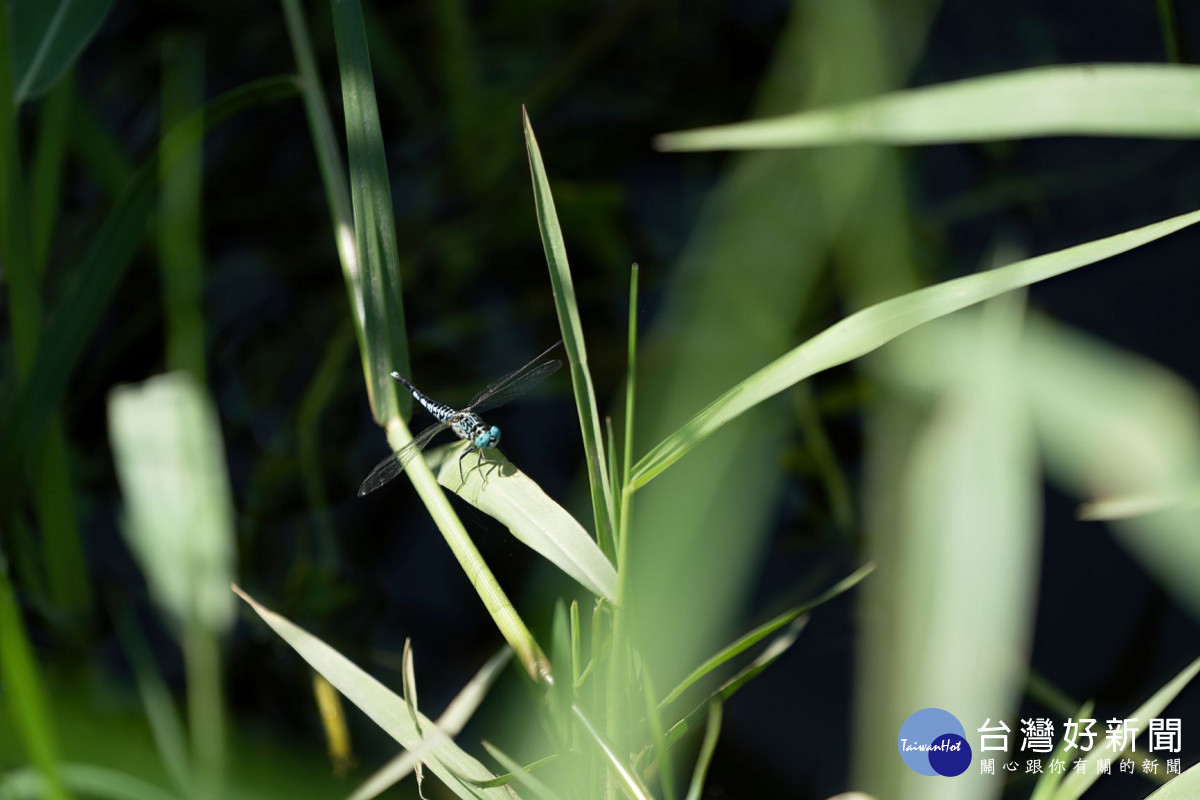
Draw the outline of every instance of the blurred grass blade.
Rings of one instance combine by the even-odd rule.
[[[619,788],[632,800],[650,800],[651,796],[646,788],[631,769],[604,739],[595,728],[579,706],[575,704],[572,708],[573,713],[582,724],[590,740],[603,755],[610,770],[610,774],[616,777]]]
[[[189,796],[174,794],[146,781],[140,777],[103,766],[65,762],[61,767],[62,779],[69,789],[87,797],[99,800],[184,800]],[[46,782],[41,775],[28,768],[7,772],[0,780],[0,800],[30,800],[54,795],[48,793]]]
[[[225,726],[221,684],[220,637],[233,623],[234,603],[227,590],[234,574],[234,515],[217,413],[204,390],[185,372],[160,375],[136,386],[117,386],[109,396],[109,434],[125,509],[124,533],[160,609],[175,622],[184,653],[187,678],[188,706],[195,784],[200,797],[219,797],[225,769]]]
[[[921,324],[1017,288],[1085,266],[1135,248],[1200,221],[1200,212],[1191,212],[1119,234],[928,287],[878,303],[846,317],[730,389],[651,450],[634,468],[632,486],[642,487],[726,423],[765,400],[819,372],[862,356]]]
[[[20,611],[3,556],[0,553],[0,674],[5,690],[9,718],[15,726],[26,755],[36,770],[29,773],[31,778],[40,782],[39,794],[54,800],[67,800],[70,796],[65,789],[57,752],[57,746],[51,724],[53,718],[33,653],[20,616]]]
[[[875,568],[874,563],[868,563],[851,574],[820,595],[779,615],[741,637],[704,662],[685,678],[664,698],[658,704],[661,709],[677,699],[689,688],[706,675],[726,662],[813,609],[829,601],[854,587],[871,573]]]
[[[510,772],[498,776],[488,781],[476,782],[469,782],[482,788],[488,788],[507,785],[516,779],[515,773]],[[519,771],[530,772],[540,767],[558,760],[559,756],[556,752],[535,761],[523,767],[519,767]],[[487,744],[485,741],[484,745],[486,749]]]
[[[615,601],[617,588],[617,573],[595,542],[569,513],[545,494],[538,485],[504,459],[498,465],[474,468],[464,467],[465,483],[460,476],[458,457],[461,446],[451,446],[438,472],[439,482],[475,507],[504,524],[516,538],[537,552],[598,597]],[[469,455],[465,463],[472,461]]]
[[[451,737],[457,736],[482,702],[497,677],[512,657],[512,649],[505,647],[490,659],[449,704],[435,724],[442,732]],[[411,772],[422,754],[417,751],[407,750],[383,766],[371,776],[352,794],[348,800],[370,800],[397,783]],[[422,749],[437,742],[432,739],[427,739]]]
[[[37,275],[44,275],[49,251],[61,204],[62,188],[62,175],[65,162],[66,145],[73,120],[72,108],[75,94],[72,77],[69,73],[47,97],[41,108],[37,141],[30,178],[30,218],[33,258]]]
[[[405,748],[412,750],[422,747],[422,740],[405,707],[405,701],[322,641],[261,605],[235,585],[234,590],[288,644],[348,699]],[[456,773],[474,780],[485,781],[494,778],[485,767],[446,737],[431,721],[422,717],[423,728],[436,743],[425,763],[458,796],[464,798],[484,797],[505,800],[510,796],[502,789],[476,789],[458,778]]]
[[[157,155],[143,163],[101,225],[76,270],[76,276],[55,309],[25,383],[10,402],[0,420],[0,508],[9,508],[19,472],[32,444],[40,436],[51,413],[59,404],[66,386],[88,342],[144,235],[146,221],[152,208],[158,167]],[[196,126],[207,130],[245,107],[295,94],[298,87],[294,77],[267,78],[231,90],[207,105],[201,117],[193,114],[165,137],[190,139]],[[172,151],[170,143],[163,141],[163,153]]]
[[[719,735],[722,718],[722,706],[719,700],[713,700],[709,706],[708,716],[705,734],[695,766],[688,794],[685,800],[700,800],[708,768],[712,758]]]
[[[1113,516],[1112,529],[1123,545],[1193,614],[1200,613],[1200,585],[1195,578],[1200,567],[1200,537],[1195,536],[1200,519],[1197,488],[1200,484],[1200,427],[1196,412],[1200,402],[1193,387],[1160,366],[1043,318],[1030,325],[1029,343],[1023,363],[1038,437],[1050,476],[1080,497],[1104,503],[1083,506],[1084,513]]]
[[[1062,135],[1127,136],[1162,138],[1194,138],[1200,135],[1200,105],[1190,100],[1200,95],[1200,69],[1193,66],[1150,64],[1092,64],[1042,67],[901,91],[840,106],[715,127],[661,135],[655,142],[663,150],[758,149],[872,143],[913,145]]]
[[[11,0],[12,30],[12,66],[14,78],[13,98],[16,105],[45,92],[64,74],[97,31],[113,5],[113,0]]]
[[[157,668],[132,609],[127,609],[117,618],[117,632],[126,655],[132,667],[145,714],[151,730],[157,756],[177,791],[187,795],[193,785],[192,771],[184,728],[170,691]]]
[[[1148,720],[1158,716],[1200,671],[1200,657],[1192,662],[1182,671],[1138,708],[1126,715],[1124,719]],[[1058,791],[1053,796],[1055,800],[1076,800],[1098,779],[1099,774],[1096,770],[1083,773],[1074,772],[1064,780]],[[1112,757],[1115,761],[1125,750],[1120,753],[1114,753]]]
[[[173,373],[152,378],[141,385],[115,387],[109,398],[109,432],[126,511],[125,534],[161,609],[182,626],[198,625],[215,632],[226,631],[233,621],[234,603],[227,590],[233,576],[235,551],[233,541],[234,514],[225,464],[222,438],[214,407],[204,391],[186,373]]]
[[[186,371],[202,386],[206,383],[203,298],[204,284],[204,258],[201,213],[203,169],[202,127],[190,128],[191,137],[167,137],[166,133],[203,105],[204,85],[204,39],[197,35],[176,34],[166,37],[161,46],[163,69],[161,92],[161,123],[164,147],[159,164],[160,195],[158,200],[157,249],[161,276],[163,281],[167,371]]]
[[[676,796],[673,767],[659,706],[656,700],[657,693],[648,671],[643,664],[642,682],[647,710],[646,714],[650,725],[653,745],[657,763],[660,782],[665,800],[675,800]]]
[[[585,344],[564,242],[547,176],[528,115],[522,107],[522,118],[531,173],[536,214],[546,257],[565,348],[567,352],[587,463],[593,510],[598,540],[605,543],[607,552],[615,552],[614,540],[615,512],[612,490],[609,484],[609,469],[604,450],[601,424],[588,364]]]
[[[1038,778],[1029,800],[1051,800],[1064,777],[1064,773],[1048,770]],[[1081,720],[1091,719],[1094,711],[1094,703],[1090,701],[1075,709],[1068,710],[1069,719]],[[1057,760],[1067,764],[1069,754],[1068,742],[1065,736],[1055,747],[1053,752],[1049,759],[1049,763],[1053,763]]]
[[[898,512],[889,524],[891,548],[882,545],[876,554],[881,569],[859,597],[863,616],[870,621],[859,636],[866,653],[858,680],[856,728],[861,732],[908,717],[914,710],[934,705],[951,709],[960,720],[1015,714],[1027,673],[1041,543],[1040,486],[1033,430],[1018,377],[1024,313],[1023,297],[1009,295],[992,301],[977,312],[960,316],[954,333],[969,355],[962,368],[951,375],[915,432],[898,478]],[[882,787],[892,787],[896,800],[928,797],[929,780],[888,755],[896,745],[873,739],[855,753],[855,766],[866,789],[883,795]],[[956,796],[966,800],[993,798],[995,782],[978,773],[967,773],[955,780]],[[932,337],[949,335],[943,325],[926,332]]]
[[[331,0],[331,5],[339,64],[348,149],[351,196],[359,261],[361,296],[354,298],[356,315],[363,318],[365,354],[368,366],[367,387],[375,420],[382,426],[411,407],[411,399],[405,392],[399,397],[389,372],[394,370],[411,375],[390,186],[361,7],[358,0]]]
[[[327,749],[332,765],[333,773],[340,777],[345,776],[353,766],[354,759],[350,734],[346,721],[343,704],[337,691],[320,673],[313,673],[313,692],[327,744]]]
[[[1186,770],[1181,774],[1164,785],[1146,797],[1145,800],[1192,800],[1200,795],[1200,764],[1196,764]]]
[[[559,796],[551,790],[528,770],[489,742],[483,741],[483,746],[492,757],[506,769],[513,780],[529,790],[533,795],[544,800],[559,800]]]

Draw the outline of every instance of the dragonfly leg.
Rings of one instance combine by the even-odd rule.
[[[464,448],[458,459],[458,465],[460,472],[460,485],[465,484],[465,476],[462,465],[463,460],[471,451],[471,446],[466,448]]]

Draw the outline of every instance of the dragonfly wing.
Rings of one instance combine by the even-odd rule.
[[[360,486],[357,495],[362,496],[378,489],[398,476],[418,453],[422,451],[437,434],[449,427],[448,423],[437,423],[424,430],[408,444],[380,461]]]
[[[492,383],[473,398],[467,406],[468,410],[478,413],[501,406],[530,389],[562,366],[562,361],[556,360],[540,363],[544,357],[561,344],[560,340],[517,370]]]

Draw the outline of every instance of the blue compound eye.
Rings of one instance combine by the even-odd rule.
[[[484,431],[477,435],[474,440],[474,445],[478,448],[483,448],[489,445],[490,435],[488,432]]]
[[[501,436],[501,432],[499,428],[494,425],[490,430],[491,445],[495,446],[499,444]]]

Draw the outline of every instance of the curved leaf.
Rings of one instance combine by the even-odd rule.
[[[1135,248],[1200,221],[1200,210],[1174,217],[1136,229],[994,269],[933,285],[865,308],[836,323],[727,391],[650,451],[633,469],[632,487],[642,487],[726,423],[760,403],[819,372],[860,357],[920,325],[1008,291],[1085,266]]]
[[[655,141],[660,150],[766,149],[861,143],[903,144],[908,145],[991,140],[1054,135],[1129,136],[1164,138],[1192,138],[1200,135],[1200,69],[1193,66],[1153,64],[1100,64],[1035,68],[896,92],[858,102],[764,119],[662,135]]]
[[[97,31],[113,5],[113,0],[14,0],[11,4],[11,34],[14,104],[36,97],[50,89],[67,70]]]

